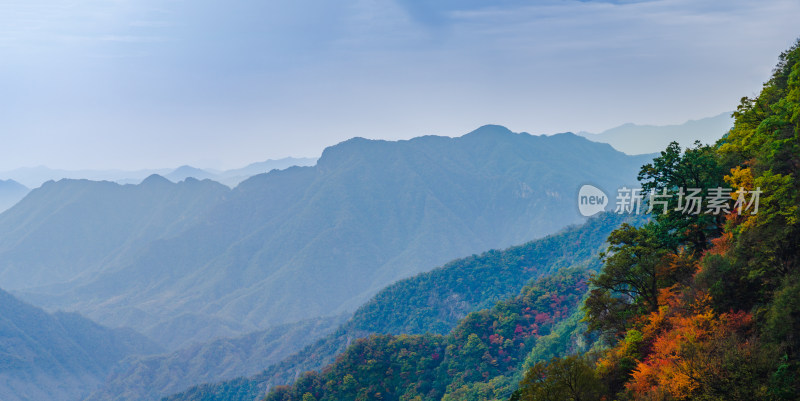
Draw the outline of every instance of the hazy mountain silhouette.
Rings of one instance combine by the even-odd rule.
[[[671,141],[676,141],[685,147],[689,146],[696,140],[709,144],[713,144],[725,134],[733,125],[733,120],[729,111],[716,116],[695,120],[691,120],[679,125],[656,126],[650,125],[640,125],[629,123],[595,134],[582,132],[578,134],[592,141],[610,144],[616,149],[631,155],[658,152],[665,149]]]
[[[154,240],[175,235],[196,224],[201,214],[223,199],[230,190],[219,183],[208,181],[186,180],[178,185],[154,174],[139,185],[120,185],[115,183],[83,180],[62,180],[58,182],[48,182],[32,192],[15,207],[0,216],[0,285],[9,290],[17,290],[31,286],[67,283],[79,277],[120,263]]]
[[[261,162],[252,163],[242,168],[227,170],[215,173],[214,179],[228,186],[234,187],[246,179],[255,175],[269,172],[276,169],[280,170],[295,166],[313,166],[317,160],[316,158],[300,158],[289,157],[275,160],[268,160]]]
[[[299,158],[288,157],[284,158],[253,163],[241,168],[226,170],[203,169],[190,166],[182,166],[175,169],[164,168],[156,169],[127,170],[113,169],[104,170],[96,169],[73,170],[55,169],[44,166],[18,168],[10,171],[0,172],[0,179],[12,179],[30,188],[36,188],[48,181],[57,181],[63,179],[84,179],[100,181],[110,181],[122,184],[137,184],[150,175],[157,174],[166,177],[172,181],[177,182],[189,177],[201,180],[207,178],[220,182],[232,187],[253,175],[268,172],[274,169],[283,169],[293,166],[306,166],[315,164],[316,158]]]
[[[26,195],[31,190],[23,185],[13,180],[0,180],[0,213],[1,213],[14,205]]]
[[[207,179],[213,179],[215,175],[207,171],[201,169],[186,165],[184,165],[163,176],[171,181],[175,182],[179,182],[191,177],[192,178],[200,180]]]
[[[125,184],[132,183],[138,183],[148,176],[155,174],[163,175],[169,173],[171,169],[148,169],[129,171],[116,169],[102,170],[74,170],[56,169],[43,166],[35,167],[24,167],[0,173],[0,177],[5,178],[12,179],[30,188],[36,188],[48,181],[57,181],[63,179],[86,179],[100,181],[112,181]]]
[[[55,188],[52,184],[34,192],[9,214],[0,216],[0,233],[28,232],[37,226],[40,237],[20,242],[18,234],[0,238],[0,279],[13,282],[18,293],[43,306],[80,311],[107,325],[134,327],[170,349],[220,336],[229,336],[283,323],[351,311],[389,283],[430,269],[456,257],[522,243],[583,220],[578,214],[575,200],[580,184],[589,183],[608,189],[635,182],[636,173],[648,156],[630,156],[572,134],[541,136],[513,133],[501,126],[486,126],[458,138],[429,136],[394,142],[354,138],[327,149],[314,167],[296,167],[254,176],[229,192],[216,189],[174,223],[134,238],[143,240],[133,253],[118,240],[109,245],[104,228],[117,214],[110,212],[100,217],[91,211],[125,211],[117,205],[124,200],[98,193],[68,204],[83,213],[59,214],[75,183],[61,184],[65,193],[45,193]],[[100,247],[104,257],[77,264],[69,256],[77,249]],[[28,216],[42,216],[36,226],[30,226]],[[36,244],[47,244],[47,252],[34,252]],[[22,274],[20,266],[32,266],[34,274]],[[169,203],[180,211],[186,199]],[[64,233],[64,237],[46,238],[54,232]],[[161,178],[164,189],[175,185]],[[157,206],[150,203],[140,207],[147,210]],[[76,244],[81,235],[90,236]]]

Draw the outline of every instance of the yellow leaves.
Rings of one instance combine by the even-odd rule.
[[[754,181],[751,169],[750,167],[742,168],[741,166],[737,166],[731,169],[731,174],[724,177],[725,182],[729,183],[734,188],[743,188],[748,191],[751,191],[754,187]],[[738,199],[739,194],[734,192],[730,194],[734,200]]]
[[[724,180],[734,188],[737,189],[743,189],[746,191],[752,191],[755,187],[755,182],[751,168],[749,167],[742,168],[741,166],[736,166],[730,170],[730,175],[724,176]],[[744,214],[740,215],[733,210],[732,209],[728,221],[735,223],[741,223],[743,228],[751,227],[754,224],[756,217],[755,215]],[[731,194],[731,198],[735,201],[737,201],[739,196],[745,196],[735,190]],[[745,206],[747,203],[747,199],[743,199]],[[749,164],[754,161],[751,160],[746,163]]]
[[[693,391],[697,390],[698,384],[686,373],[684,373],[686,362],[684,361],[679,361],[676,367],[672,367],[671,378],[670,380],[666,380],[663,384],[666,392],[676,399],[685,399],[689,398]]]
[[[669,317],[675,307],[679,305],[680,301],[678,291],[679,286],[677,284],[670,287],[660,289],[658,295],[659,309],[645,317],[641,332],[644,339],[649,342],[655,338],[664,330],[670,326]]]

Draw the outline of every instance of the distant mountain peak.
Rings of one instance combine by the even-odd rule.
[[[7,179],[9,180],[0,180],[0,188],[8,190],[14,189],[15,190],[28,190],[28,188],[22,184],[12,179]]]
[[[172,184],[168,179],[158,174],[152,174],[143,180],[140,185],[147,186],[157,185]]]
[[[491,137],[510,135],[516,135],[516,134],[504,126],[500,125],[491,124],[487,124],[480,127],[465,135],[463,137],[474,136],[493,136]]]
[[[184,180],[189,177],[194,178],[200,180],[209,179],[215,176],[211,173],[202,169],[187,165],[184,165],[177,168],[164,176],[168,180],[176,183]]]
[[[378,144],[392,142],[387,140],[379,139],[373,139],[361,137],[354,137],[340,143],[345,147],[354,147],[360,149],[365,146],[369,146]]]
[[[180,173],[194,173],[199,172],[206,173],[208,173],[203,170],[189,165],[182,165],[171,172],[171,174]]]
[[[583,143],[597,143],[590,140],[583,136],[576,134],[572,132],[564,132],[562,133],[558,133],[550,135],[547,135],[548,137],[556,140],[560,140],[575,141]],[[606,143],[602,145],[607,145]]]

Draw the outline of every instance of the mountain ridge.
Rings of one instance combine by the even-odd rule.
[[[520,243],[557,231],[565,225],[582,221],[573,200],[579,186],[588,181],[607,189],[631,182],[648,156],[632,157],[574,135],[540,136],[513,133],[499,126],[485,126],[458,138],[429,136],[401,141],[350,140],[326,149],[315,166],[293,167],[251,177],[232,190],[219,189],[219,194],[182,220],[168,235],[145,238],[136,252],[110,253],[108,260],[75,280],[45,283],[32,282],[25,288],[17,288],[17,295],[48,308],[77,310],[109,326],[132,326],[171,349],[221,336],[231,336],[295,320],[351,312],[388,283],[425,271],[459,256]],[[0,215],[0,229],[11,231],[19,228],[3,226],[4,215]]]
[[[315,164],[316,158],[297,157],[286,157],[279,159],[269,159],[264,161],[251,163],[243,167],[224,170],[197,167],[185,165],[175,168],[157,168],[133,170],[113,169],[84,169],[74,170],[51,168],[46,166],[26,167],[0,172],[0,177],[15,180],[30,188],[36,188],[48,181],[57,181],[61,179],[87,179],[95,181],[110,181],[122,184],[138,184],[145,178],[154,174],[170,177],[172,181],[177,183],[190,176],[197,179],[209,178],[234,188],[238,183],[251,176],[277,169],[283,169],[296,165],[306,166]]]
[[[628,154],[645,154],[658,152],[662,150],[672,141],[677,141],[683,146],[690,146],[696,139],[707,144],[712,144],[721,138],[733,125],[732,112],[725,112],[715,116],[686,121],[685,123],[658,126],[654,125],[644,125],[628,123],[597,133],[581,132],[577,134],[593,141],[611,144],[614,148]]]

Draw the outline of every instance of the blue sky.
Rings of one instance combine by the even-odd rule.
[[[230,168],[265,159],[289,156],[317,156],[325,147],[354,136],[397,139],[429,134],[457,136],[489,122],[536,134],[575,131],[597,132],[625,123],[674,124],[734,109],[740,97],[756,94],[782,52],[799,36],[800,3],[794,0],[728,1],[655,0],[651,1],[548,1],[274,0],[4,0],[0,8],[0,170],[44,164],[56,168],[154,168],[191,164],[203,167]]]

